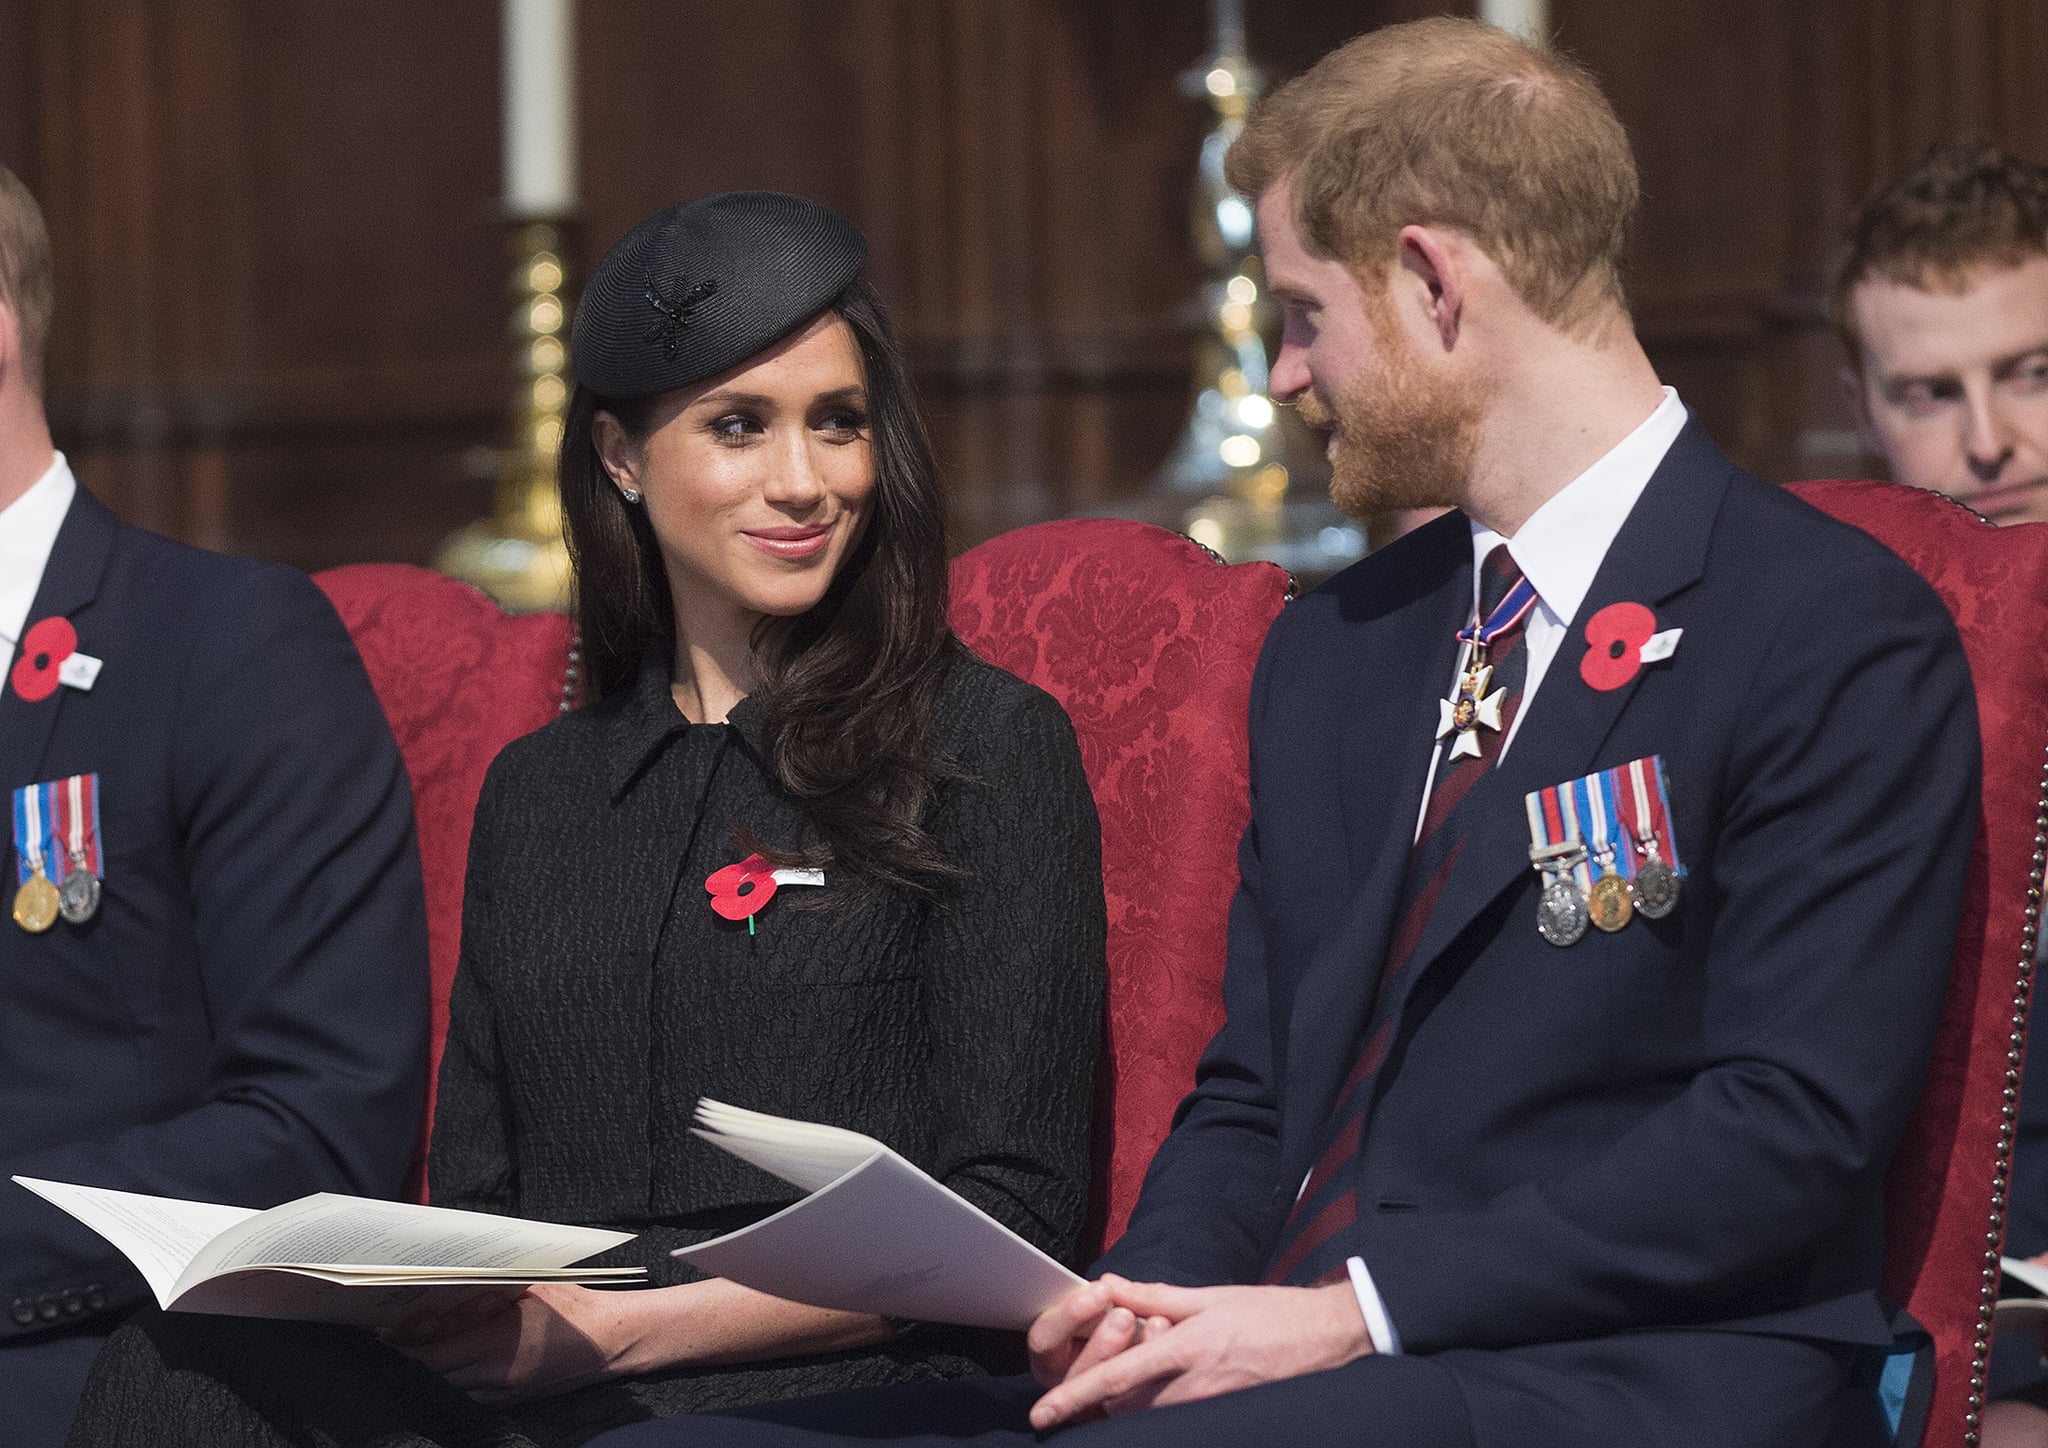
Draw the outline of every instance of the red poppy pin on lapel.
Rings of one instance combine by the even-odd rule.
[[[59,686],[62,667],[77,651],[78,638],[74,626],[63,616],[51,616],[36,622],[22,635],[20,655],[11,671],[10,680],[15,692],[27,702],[40,702],[50,697]]]
[[[1643,604],[1625,601],[1603,607],[1588,620],[1585,631],[1587,650],[1580,660],[1581,677],[1590,687],[1605,692],[1619,689],[1633,680],[1644,664],[1660,662],[1673,656],[1682,636],[1683,629],[1658,630],[1655,614]]]
[[[755,852],[738,863],[723,867],[707,877],[705,884],[714,912],[728,921],[747,920],[749,935],[756,933],[754,918],[772,899],[780,885],[824,885],[822,870],[772,867],[764,857]]]

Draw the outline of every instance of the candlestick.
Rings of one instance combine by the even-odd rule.
[[[504,205],[513,218],[549,218],[570,215],[577,205],[574,142],[574,32],[570,0],[502,0],[503,44]]]
[[[1478,18],[1531,42],[1548,42],[1550,30],[1549,0],[1478,0]]]
[[[555,475],[562,440],[569,388],[566,342],[568,323],[563,226],[553,221],[513,222],[510,235],[512,316],[510,330],[516,346],[512,441],[500,458],[495,514],[455,533],[442,548],[435,567],[484,589],[512,612],[558,610],[567,607],[570,573]]]

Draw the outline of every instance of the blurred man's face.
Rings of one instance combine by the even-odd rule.
[[[1926,290],[1875,276],[1859,283],[1849,298],[1861,344],[1861,377],[1846,373],[1844,382],[1857,406],[1866,442],[1888,460],[1894,480],[1947,493],[1997,522],[2048,521],[2048,256],[2034,256],[2016,267],[1992,266],[1973,271],[1961,293]]]

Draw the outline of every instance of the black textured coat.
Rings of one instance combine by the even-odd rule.
[[[688,1134],[689,1113],[700,1095],[874,1134],[1049,1253],[1070,1254],[1085,1213],[1092,1074],[1099,1032],[1104,930],[1098,826],[1068,719],[1049,695],[965,656],[945,681],[935,722],[934,751],[964,777],[940,784],[927,826],[966,878],[935,903],[882,891],[856,902],[785,885],[749,926],[714,914],[705,878],[745,856],[744,833],[772,848],[813,842],[799,807],[766,773],[750,701],[725,725],[689,725],[671,703],[666,671],[648,666],[633,687],[508,746],[491,768],[479,804],[466,889],[464,931],[430,1157],[430,1194],[439,1204],[644,1232],[611,1259],[644,1263],[658,1282],[691,1277],[666,1251],[764,1215],[796,1199],[796,1190]]]
[[[753,933],[712,913],[705,877],[746,854],[739,831],[772,848],[809,842],[800,812],[763,769],[754,712],[743,702],[730,725],[688,725],[672,705],[665,669],[644,669],[633,687],[510,745],[492,766],[479,803],[466,888],[464,931],[430,1155],[430,1195],[439,1204],[628,1229],[643,1235],[600,1261],[644,1263],[657,1285],[693,1277],[667,1250],[767,1214],[794,1199],[794,1189],[687,1135],[696,1096],[853,1127],[882,1139],[1046,1251],[1070,1257],[1085,1214],[1093,1070],[1100,1032],[1105,927],[1097,820],[1069,720],[1048,695],[968,656],[945,681],[934,723],[935,752],[951,764],[926,823],[966,878],[935,903],[887,893],[857,904],[786,885],[757,916]],[[73,1448],[245,1448],[374,1443],[380,1448],[567,1448],[608,1427],[672,1414],[1013,1365],[1015,1337],[926,1325],[874,1347],[745,1366],[671,1369],[492,1413],[408,1359],[353,1330],[146,1312],[113,1336],[89,1384]]]

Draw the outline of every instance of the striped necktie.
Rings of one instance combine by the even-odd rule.
[[[1391,1041],[1402,974],[1408,968],[1464,842],[1464,806],[1474,788],[1498,758],[1521,704],[1526,673],[1525,625],[1536,599],[1523,577],[1503,543],[1489,551],[1480,568],[1478,622],[1460,636],[1486,636],[1484,655],[1462,670],[1457,693],[1477,692],[1483,705],[1499,704],[1499,728],[1478,722],[1471,730],[1477,749],[1455,747],[1461,731],[1454,728],[1438,742],[1439,756],[1420,828],[1409,853],[1404,874],[1401,903],[1356,1061],[1338,1092],[1317,1159],[1279,1236],[1264,1280],[1300,1285],[1342,1275],[1344,1255],[1338,1240],[1358,1217],[1355,1169],[1379,1069]],[[1474,662],[1491,667],[1474,691],[1466,690]],[[1490,723],[1491,709],[1475,712]]]

